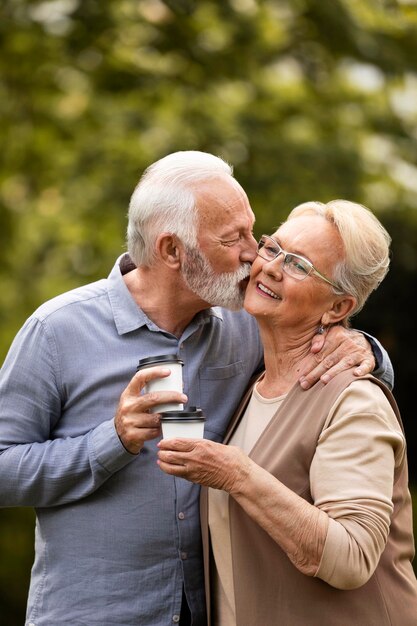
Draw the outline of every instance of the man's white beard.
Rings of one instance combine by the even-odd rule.
[[[243,263],[237,271],[233,272],[226,272],[219,274],[215,272],[206,256],[197,249],[193,248],[187,248],[186,258],[182,267],[182,274],[187,287],[195,294],[203,300],[213,306],[221,306],[233,310],[238,310],[242,308],[244,300],[245,293],[239,284],[242,280],[248,277],[250,273],[251,267],[251,263]]]

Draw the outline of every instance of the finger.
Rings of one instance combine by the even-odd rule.
[[[156,367],[151,367],[141,370],[135,374],[128,385],[127,389],[133,394],[137,394],[145,387],[147,383],[153,380],[160,378],[164,378],[170,375],[171,371],[169,368],[161,366],[154,366]]]
[[[128,419],[116,428],[119,437],[124,447],[130,452],[134,454],[139,453],[145,441],[151,440],[161,435],[161,430],[158,418],[153,418],[152,415],[153,422],[148,425],[143,422],[141,424],[135,423]]]
[[[152,440],[160,436],[161,432],[161,429],[162,428],[159,427],[155,428],[141,429],[140,434],[140,440],[143,441],[147,441]]]
[[[327,372],[320,377],[321,381],[326,384],[339,373],[345,370],[352,369],[354,374],[358,376],[367,374],[373,371],[375,363],[373,357],[367,358],[363,358],[362,353],[360,359],[354,354],[343,358],[333,366],[328,368]],[[326,363],[327,359],[323,362]]]
[[[321,377],[328,371],[324,369],[322,365],[319,365],[307,374],[303,375],[299,378],[299,383],[303,389],[308,389],[321,379]]]
[[[159,405],[168,403],[183,404],[187,403],[188,398],[185,394],[175,391],[155,391],[145,394],[139,395],[133,404],[138,412],[146,412],[155,407],[157,411]]]
[[[184,470],[187,466],[187,457],[175,451],[169,450],[158,450],[157,457],[158,461],[172,468],[182,469]]]
[[[187,472],[185,466],[168,463],[157,458],[157,464],[161,470],[170,475],[174,475],[180,477],[185,477]]]
[[[354,370],[354,374],[358,376],[364,375],[373,372],[375,368],[376,362],[375,364],[375,359],[376,358],[372,357],[371,358],[367,358],[363,359],[359,366]]]
[[[354,374],[359,375],[364,375],[373,371],[376,363],[373,354],[367,350],[365,354],[363,349],[351,353],[350,355],[340,359],[340,362],[329,368],[327,373],[332,377],[337,373],[346,369],[354,368]]]
[[[309,359],[306,364],[299,379],[300,384],[303,389],[307,389],[320,380],[324,383],[323,377],[339,365],[343,357],[336,352],[334,352],[325,357],[322,353],[314,355],[314,359]],[[343,366],[339,371],[343,371],[347,367]],[[351,367],[356,365],[356,361],[352,363]],[[345,357],[346,359],[351,357]]]
[[[301,385],[304,389],[307,389],[317,382],[323,374],[327,372],[329,368],[336,364],[329,358],[325,358],[323,353],[322,352],[309,356],[306,360],[304,365],[301,369],[299,381]]]
[[[142,413],[140,414],[134,414],[127,416],[125,422],[127,427],[134,428],[139,430],[158,429],[160,428],[160,415],[156,413],[151,414],[147,413]]]
[[[160,415],[157,413],[150,413],[143,411],[137,409],[137,402],[133,403],[126,403],[119,406],[115,416],[115,420],[116,428],[119,433],[129,428],[155,428],[160,426]]]
[[[171,465],[177,465],[184,466],[186,463],[186,459],[175,451],[171,450],[159,450],[157,454],[158,459],[162,461]]]
[[[326,384],[333,378],[338,374],[344,371],[349,369],[353,369],[357,364],[357,360],[352,356],[342,358],[342,359],[330,367],[328,367],[326,372],[320,377],[321,382]],[[324,363],[326,363],[328,359],[324,359]]]
[[[352,331],[341,326],[336,325],[325,329],[321,332],[317,331],[312,340],[311,351],[314,354],[322,351],[326,354],[329,354],[336,349],[344,342],[348,341],[353,345]]]
[[[181,452],[188,452],[192,451],[195,447],[199,440],[195,439],[187,438],[172,438],[170,439],[163,439],[158,443],[158,447],[162,450],[169,450]]]
[[[312,340],[311,348],[311,352],[316,353],[320,351],[323,347],[326,339],[325,334],[317,334],[319,333],[315,334]]]

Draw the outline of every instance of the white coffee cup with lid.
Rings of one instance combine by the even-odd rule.
[[[159,366],[167,367],[170,371],[170,375],[165,377],[151,380],[144,386],[144,392],[148,393],[160,391],[172,391],[183,392],[183,382],[182,373],[183,361],[174,354],[169,354],[165,355],[158,355],[140,359],[137,367],[137,371],[152,367]],[[164,403],[153,407],[150,411],[152,413],[158,413],[162,411],[169,411],[182,410],[184,407],[182,403]]]
[[[161,418],[162,434],[164,439],[177,438],[204,438],[204,427],[206,419],[201,409],[193,407],[193,410],[175,411],[167,411],[161,412]]]

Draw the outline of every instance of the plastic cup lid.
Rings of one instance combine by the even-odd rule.
[[[174,362],[183,365],[183,360],[179,359],[177,355],[173,354],[168,354],[164,355],[159,355],[140,359],[138,363],[137,370],[146,365],[156,364],[170,362]]]
[[[203,415],[203,412],[201,408],[196,406],[189,406],[187,410],[187,411],[197,413]]]
[[[164,411],[160,413],[162,419],[188,419],[193,418],[202,419],[200,418],[206,419],[201,409],[194,409],[192,410],[182,410]]]
[[[166,423],[198,423],[205,422],[207,418],[203,417],[194,417],[190,418],[190,417],[186,418],[178,417],[169,417],[167,418],[162,416],[160,420],[161,422]]]

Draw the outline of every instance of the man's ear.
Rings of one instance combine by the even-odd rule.
[[[352,296],[343,296],[334,300],[332,308],[327,311],[322,315],[321,322],[325,327],[331,324],[335,324],[340,322],[349,316],[351,312],[356,306],[356,299]]]
[[[168,233],[161,233],[157,238],[155,245],[156,252],[163,262],[172,269],[179,269],[181,264],[180,260],[182,249],[182,244],[175,234]]]

